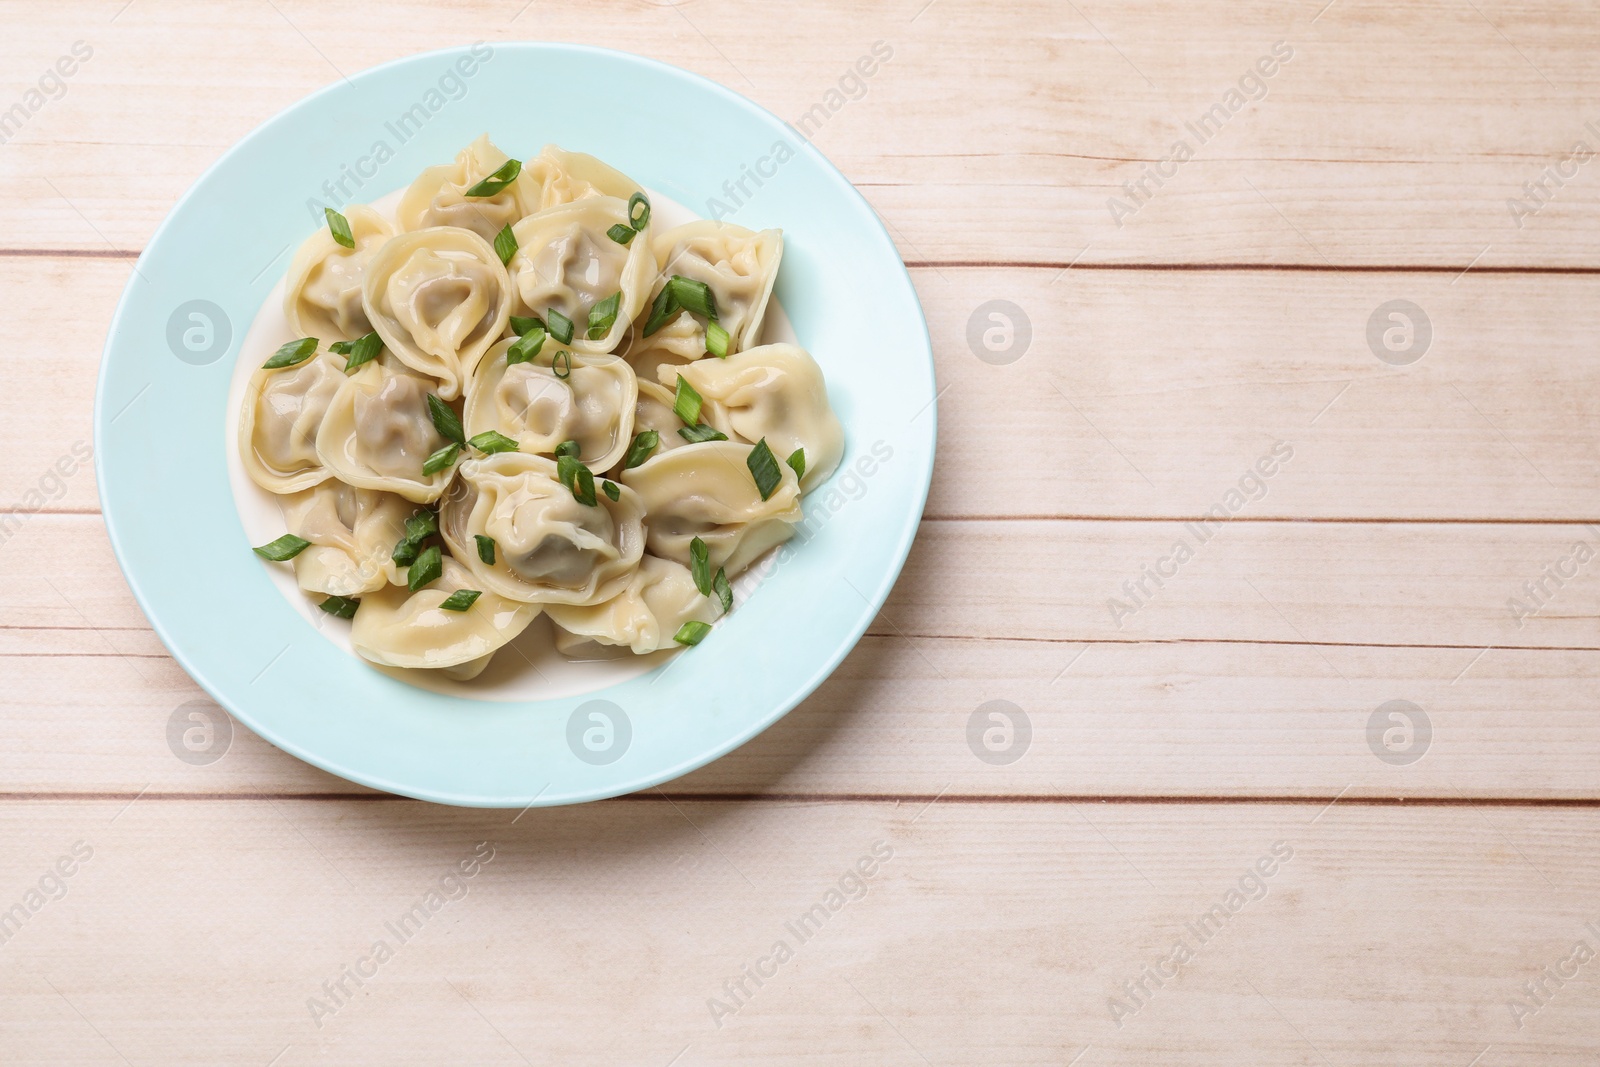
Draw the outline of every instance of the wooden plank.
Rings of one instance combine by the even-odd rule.
[[[1595,810],[1332,807],[1286,805],[794,804],[613,802],[522,817],[406,803],[138,802],[5,804],[0,814],[8,850],[5,901],[17,900],[77,842],[94,851],[6,944],[0,1010],[9,1064],[263,1063],[532,1062],[899,1064],[955,1062],[1062,1065],[1089,1048],[1085,1062],[1119,1064],[1436,1063],[1516,1065],[1590,1064],[1598,1052],[1592,982],[1567,981],[1520,1021],[1508,1007],[1525,983],[1568,958],[1578,940],[1593,946],[1600,832]],[[1109,1005],[1184,941],[1189,961],[1115,1022]],[[433,890],[439,896],[402,940],[388,927]],[[368,975],[336,1000],[321,988],[359,965]],[[724,990],[750,966],[767,974],[746,996]],[[1226,915],[1203,940],[1190,927],[1215,904]],[[805,941],[789,925],[820,903]]]
[[[46,103],[7,147],[10,164],[0,176],[0,230],[15,247],[138,249],[179,195],[228,145],[288,105],[345,74],[450,41],[538,38],[609,46],[650,55],[722,82],[794,122],[820,103],[828,113],[814,140],[876,204],[908,259],[1107,263],[1216,262],[1379,264],[1595,266],[1600,208],[1586,164],[1519,227],[1506,203],[1566,156],[1599,117],[1583,105],[1600,82],[1600,35],[1577,0],[1509,10],[1430,2],[1401,9],[1365,0],[1287,14],[1271,3],[1157,3],[1125,9],[1023,0],[999,10],[959,0],[865,8],[837,0],[784,11],[717,1],[639,6],[602,25],[578,2],[550,3],[519,15],[489,1],[405,8],[401,18],[292,1],[274,5],[120,4],[79,1],[62,8],[17,9],[8,21],[8,48],[18,71],[44,70],[77,38],[96,49],[60,99]],[[1282,42],[1295,53],[1221,121],[1203,138],[1189,130]],[[881,39],[894,54],[859,90],[847,79],[852,66]],[[1181,138],[1194,155],[1180,166],[1165,162]],[[1118,219],[1113,196],[1138,209]],[[1147,175],[1153,166],[1169,172],[1158,187]],[[781,50],[752,48],[777,34]],[[1123,188],[1144,180],[1147,200]]]
[[[1600,329],[1588,312],[1600,295],[1600,276],[1445,276],[1286,272],[1068,271],[940,268],[915,270],[939,364],[941,443],[927,513],[947,517],[1026,515],[1194,518],[1221,504],[1281,441],[1292,454],[1235,514],[1248,518],[1595,519],[1600,516]],[[10,459],[0,474],[0,508],[22,508],[43,487],[48,508],[95,509],[94,475],[85,468],[58,485],[50,470],[80,442],[92,441],[91,404],[103,333],[131,264],[117,260],[0,257],[0,286],[13,295],[0,310],[0,330],[24,340],[28,356],[8,364],[10,388],[29,399],[0,424],[0,447]],[[1392,299],[1412,299],[1428,314],[1434,339],[1419,362],[1398,368],[1377,360],[1367,342],[1367,323],[1379,306]],[[992,298],[1013,301],[1029,319],[1033,341],[1016,361],[1002,366],[981,360],[967,338],[979,307]],[[65,314],[79,326],[60,330]]]

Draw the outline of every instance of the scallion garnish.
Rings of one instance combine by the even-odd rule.
[[[299,364],[312,356],[316,350],[319,341],[311,336],[286,343],[280,347],[276,351],[263,366],[264,369],[276,369]]]
[[[707,352],[717,358],[726,358],[728,354],[730,335],[720,324],[714,321],[708,321],[705,332]]]
[[[441,436],[448,441],[461,445],[466,443],[464,432],[458,416],[448,405],[437,396],[430,393],[427,397],[427,404],[432,423]]]
[[[763,501],[767,500],[778,487],[782,480],[781,472],[776,459],[765,439],[761,438],[747,457],[747,465],[752,474]]]
[[[518,442],[494,430],[489,430],[473,436],[468,442],[472,447],[485,454],[493,454],[505,452],[515,452],[519,450]]]
[[[620,501],[620,487],[615,483],[609,480],[603,480],[602,484],[602,488],[608,498],[615,502]]]
[[[806,466],[805,456],[803,447],[797,449],[789,455],[786,461],[787,465],[795,472],[797,479],[803,478]]]
[[[621,292],[619,291],[593,305],[589,313],[587,335],[588,340],[600,340],[607,335],[616,321],[620,307]]]
[[[558,379],[565,380],[571,377],[572,368],[570,351],[560,350],[552,356],[551,366],[552,372]]]
[[[577,501],[588,506],[597,506],[593,473],[574,456],[566,455],[558,458],[558,479],[570,490]]]
[[[431,454],[424,462],[422,470],[423,474],[430,476],[455,464],[462,446],[451,443]]]
[[[649,221],[651,213],[651,206],[649,201],[642,192],[636,192],[630,198],[628,204],[629,225],[636,231],[642,231]]]
[[[284,562],[292,559],[312,543],[295,535],[287,533],[268,544],[251,549],[259,556],[274,562]]]
[[[371,332],[354,341],[346,343],[345,349],[340,353],[347,356],[344,369],[347,374],[376,358],[383,348],[383,343],[377,332]],[[340,351],[336,346],[330,346],[330,351]]]
[[[466,612],[482,594],[480,590],[460,589],[452,593],[438,605],[440,609],[457,612]]]
[[[698,644],[713,628],[707,623],[695,620],[690,620],[682,625],[673,638],[674,642],[687,646],[693,646]]]
[[[678,374],[674,401],[674,412],[688,427],[698,425],[702,404],[702,397],[683,376]]]
[[[349,223],[345,216],[332,208],[325,208],[325,214],[330,232],[335,242],[346,248],[355,249],[355,243]]]
[[[517,179],[521,169],[521,161],[509,158],[500,168],[465,191],[464,195],[472,197],[491,197],[498,194]]]
[[[629,244],[637,232],[628,225],[619,223],[608,227],[607,236],[617,243],[625,246]]]
[[[442,573],[442,551],[435,545],[422,550],[408,569],[407,578],[408,589],[413,592],[417,591],[440,577]]]
[[[437,514],[431,510],[423,509],[415,513],[406,520],[404,534],[391,553],[391,560],[398,566],[409,566],[416,561],[423,541],[428,537],[437,532]]]
[[[703,596],[709,596],[712,591],[712,577],[709,565],[709,548],[699,536],[692,538],[690,545],[690,570],[695,586]]]
[[[659,433],[655,430],[646,430],[635,435],[624,461],[624,470],[639,466],[645,462],[659,445]]]
[[[679,436],[692,443],[700,443],[708,441],[724,441],[729,440],[728,436],[704,423],[700,423],[692,427],[682,427],[678,429]]]
[[[673,290],[676,301],[683,308],[714,321],[718,318],[713,294],[707,283],[679,275],[674,275],[667,285]]]
[[[506,357],[508,366],[534,361],[541,350],[547,336],[545,330],[537,325],[533,325],[508,347]]]
[[[508,264],[510,259],[515,255],[519,247],[517,239],[510,224],[506,224],[496,235],[493,242],[494,249],[503,264]]]
[[[328,351],[335,354],[346,355],[351,354],[356,342],[352,341],[339,341],[333,342],[328,345]]]
[[[513,333],[519,336],[525,335],[536,327],[541,330],[546,329],[543,320],[536,316],[510,316],[509,321]]]
[[[574,327],[572,320],[554,308],[549,308],[546,318],[548,332],[559,342],[564,345],[570,345],[573,339]]]
[[[644,337],[652,335],[680,310],[671,287],[667,286],[655,297],[643,331]]]
[[[495,565],[496,551],[496,543],[492,536],[479,534],[474,535],[479,558],[484,563],[491,566]]]
[[[575,440],[569,439],[558,444],[553,453],[557,458],[568,457],[575,459],[581,458],[581,445]]]
[[[733,605],[733,595],[729,581],[726,575],[725,568],[719,568],[712,582],[712,587],[720,602],[723,614],[729,612]]]
[[[319,604],[321,610],[342,619],[351,620],[359,607],[361,601],[357,598],[349,598],[335,595],[331,595]]]

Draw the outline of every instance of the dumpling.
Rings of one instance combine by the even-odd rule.
[[[426,400],[436,383],[385,357],[366,364],[343,381],[329,406],[316,440],[316,453],[330,472],[344,482],[362,488],[396,493],[415,503],[429,503],[443,495],[453,472],[449,467],[428,475],[422,471],[427,458],[447,444],[434,426]]]
[[[289,532],[312,543],[292,559],[298,585],[305,591],[354,598],[398,579],[390,558],[395,545],[405,534],[405,521],[418,510],[416,505],[395,494],[363,489],[332,480],[286,497],[280,502]]]
[[[675,646],[674,636],[686,621],[712,622],[718,614],[719,602],[698,592],[689,569],[681,564],[646,554],[626,587],[614,597],[593,606],[547,605],[546,612],[559,628],[555,640],[558,651],[575,658],[603,658],[612,649],[627,648],[637,655]]]
[[[492,429],[516,440],[524,453],[552,453],[564,440],[578,441],[580,460],[594,471],[607,471],[621,460],[631,443],[638,382],[629,364],[615,356],[582,356],[567,352],[561,361],[564,378],[550,364],[561,349],[548,339],[537,360],[508,366],[505,356],[514,340],[507,339],[493,347],[480,363],[469,388],[464,422],[469,437]]]
[[[530,195],[530,211],[540,211],[592,196],[611,196],[627,201],[642,188],[635,182],[595,157],[586,154],[566,151],[555,145],[546,145],[538,156],[524,164],[523,174],[527,179]]]
[[[344,211],[356,247],[346,248],[335,241],[328,227],[321,228],[304,242],[296,254],[285,281],[284,313],[295,335],[314,336],[323,341],[355,340],[372,330],[362,302],[362,276],[376,251],[394,234],[389,222],[371,208],[354,204]]]
[[[324,351],[305,361],[284,368],[257,368],[247,385],[239,422],[239,452],[244,468],[256,484],[273,493],[286,494],[309,488],[331,477],[315,447],[320,427],[335,395],[345,381],[343,358]]]
[[[755,232],[727,222],[700,219],[657,234],[652,243],[661,277],[655,288],[660,289],[675,274],[706,283],[712,291],[719,323],[729,334],[728,352],[736,352],[757,344],[783,252],[782,230],[772,229]],[[703,324],[697,323],[702,333],[700,351],[704,351]]]
[[[799,486],[793,471],[779,458],[781,481],[768,500],[763,501],[746,462],[754,446],[730,441],[691,444],[659,454],[621,475],[624,485],[636,491],[648,516],[648,548],[651,553],[688,566],[692,539],[698,536],[707,545],[711,569],[724,567],[732,578],[765,551],[789,539],[802,516]]]
[[[404,585],[387,584],[364,596],[352,620],[351,641],[356,653],[374,663],[392,667],[442,670],[458,680],[470,679],[486,667],[491,655],[521,633],[540,614],[537,606],[505,598],[477,586],[470,571],[452,558],[443,559],[441,577],[413,593]],[[482,593],[465,612],[445,609],[440,606],[454,591],[475,588]]]
[[[643,333],[643,328],[650,314],[647,305],[635,323],[622,354],[634,368],[636,374],[641,380],[652,381],[657,380],[659,368],[666,366],[681,367],[706,356],[704,328],[689,311],[682,311],[647,338]]]
[[[611,598],[625,587],[644,552],[644,509],[637,494],[619,485],[619,500],[612,501],[595,481],[595,505],[582,504],[559,478],[556,461],[520,452],[506,452],[464,462],[460,467],[461,479],[440,511],[441,533],[457,559],[467,564],[482,587],[511,598],[536,603],[592,604]],[[480,554],[479,536],[493,540],[494,564],[486,563]]]
[[[740,437],[751,442],[765,438],[780,462],[797,449],[804,448],[805,472],[800,484],[803,492],[824,481],[836,468],[843,454],[843,430],[829,403],[825,382],[819,366],[805,350],[793,344],[769,344],[731,354],[725,359],[704,359],[682,368],[664,367],[659,371],[663,384],[675,384],[680,373],[705,401],[719,404],[718,416]]]
[[[483,134],[459,153],[454,163],[430,167],[424,170],[405,192],[396,210],[396,217],[401,231],[412,231],[435,227],[457,227],[471,230],[491,243],[504,226],[513,224],[537,208],[537,188],[529,184],[522,175],[491,197],[468,197],[466,191],[498,170],[509,158]]]
[[[656,280],[656,265],[650,249],[648,224],[624,246],[607,234],[611,226],[628,225],[628,201],[611,196],[592,196],[530,215],[514,227],[519,249],[508,264],[521,308],[544,319],[551,308],[573,321],[572,350],[586,354],[609,354],[618,347],[645,303]],[[620,292],[615,320],[600,338],[588,338],[589,311],[597,304]]]
[[[369,320],[389,350],[406,366],[440,380],[439,394],[443,400],[455,400],[483,354],[504,333],[513,302],[508,274],[490,244],[471,230],[453,227],[437,227],[400,234],[381,246],[369,264],[363,283],[363,302]]]

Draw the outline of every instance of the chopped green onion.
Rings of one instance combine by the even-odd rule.
[[[763,437],[754,447],[747,458],[747,465],[752,474],[763,501],[767,500],[778,487],[782,480],[781,472],[776,459],[766,441]]]
[[[659,329],[681,309],[670,286],[667,286],[655,297],[642,334],[648,337]]]
[[[276,562],[283,562],[292,559],[312,543],[295,535],[286,534],[265,545],[252,548],[255,553],[265,559]]]
[[[581,445],[575,440],[570,439],[560,443],[554,450],[554,455],[559,458],[571,456],[574,460],[581,458]]]
[[[620,306],[621,292],[619,291],[593,305],[589,313],[587,335],[588,340],[600,340],[608,334],[617,319]]]
[[[354,341],[349,343],[344,353],[347,357],[344,369],[347,374],[376,358],[383,348],[383,343],[377,332],[371,332]],[[330,346],[330,351],[335,351],[335,346]]]
[[[408,568],[407,581],[408,589],[413,592],[417,591],[440,577],[442,573],[442,553],[438,545],[433,545],[423,550]]]
[[[714,321],[718,318],[713,294],[709,286],[704,282],[678,275],[674,275],[667,285],[673,290],[677,301],[683,308]]]
[[[803,478],[806,467],[805,455],[803,447],[797,449],[787,458],[786,462],[795,472],[797,479]]]
[[[321,610],[342,619],[352,619],[361,602],[358,598],[348,598],[340,596],[330,596],[319,604]]]
[[[688,426],[698,425],[702,404],[702,397],[683,376],[678,374],[673,406],[675,414]]]
[[[440,609],[457,612],[466,612],[482,594],[480,590],[459,589],[452,593],[438,605]]]
[[[275,369],[296,365],[311,357],[316,351],[318,340],[311,336],[286,343],[277,349],[273,356],[263,365],[263,369]]]
[[[526,334],[535,328],[543,330],[545,326],[543,320],[536,316],[523,317],[519,316],[510,316],[509,320],[511,328],[514,334],[521,336]]]
[[[473,436],[467,443],[484,454],[492,454],[504,452],[515,452],[519,450],[518,442],[494,430],[488,430]]]
[[[707,623],[695,620],[690,620],[682,625],[674,636],[673,641],[686,646],[696,646],[713,628]]]
[[[717,358],[726,358],[728,354],[730,335],[720,324],[714,321],[708,321],[705,332],[707,352]]]
[[[464,195],[472,197],[492,197],[498,194],[517,179],[521,169],[521,162],[515,159],[509,159],[500,168],[465,191]]]
[[[618,223],[608,228],[607,236],[617,243],[626,246],[638,232],[628,225]]]
[[[569,379],[572,371],[571,354],[568,350],[560,350],[553,355],[551,365],[552,371],[557,378],[563,380]]]
[[[401,566],[409,566],[416,561],[422,542],[438,530],[436,513],[427,509],[422,509],[410,516],[405,522],[405,533],[392,552],[390,557],[394,563]]]
[[[624,461],[624,470],[639,466],[645,462],[659,445],[659,433],[654,430],[645,430],[635,435]]]
[[[506,224],[496,235],[493,242],[493,246],[502,264],[508,264],[510,259],[515,255],[519,247],[517,239],[510,224]]]
[[[597,506],[593,473],[573,456],[560,456],[558,460],[558,478],[570,490],[577,501],[588,506]]]
[[[426,396],[431,420],[440,436],[459,445],[464,445],[466,441],[463,428],[456,412],[437,396],[431,393]]]
[[[574,328],[572,320],[554,308],[549,308],[546,317],[549,333],[559,342],[564,345],[570,345],[573,339]]]
[[[697,536],[690,541],[690,572],[696,587],[702,595],[709,596],[712,591],[712,577],[709,565],[709,547]]]
[[[724,441],[729,440],[728,436],[704,423],[691,427],[682,427],[678,429],[679,436],[692,443],[700,443],[708,441]]]
[[[491,566],[495,565],[496,551],[496,543],[492,536],[479,534],[474,535],[479,558],[484,563]]]
[[[330,232],[335,242],[346,248],[355,249],[355,243],[349,223],[345,216],[332,208],[325,208],[325,214]]]
[[[328,344],[328,351],[335,354],[346,355],[350,354],[355,346],[356,341],[337,341]]]
[[[536,325],[520,335],[508,348],[506,356],[508,366],[534,361],[541,350],[547,336],[545,330]]]
[[[719,568],[712,582],[713,590],[717,595],[720,602],[723,614],[729,613],[733,605],[733,595],[729,581],[726,575],[725,568]]]
[[[615,502],[619,501],[620,497],[620,487],[615,483],[609,480],[603,480],[602,485],[603,490],[608,498]]]
[[[432,454],[425,460],[422,470],[424,475],[430,476],[455,464],[462,446],[451,443]]]
[[[629,225],[636,231],[641,231],[649,223],[651,212],[651,206],[649,201],[642,192],[635,192],[630,198],[628,204]]]

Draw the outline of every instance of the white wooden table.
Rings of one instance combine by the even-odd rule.
[[[1297,3],[914,0],[875,4],[477,2],[432,4],[0,2],[1,107],[23,105],[0,147],[0,456],[0,909],[23,906],[0,948],[0,1064],[602,1064],[1589,1064],[1600,1054],[1600,858],[1597,576],[1600,524],[1600,163],[1571,159],[1575,141],[1600,150],[1600,24],[1581,2],[1306,0]],[[168,718],[200,692],[163,652],[120,577],[104,537],[92,471],[78,465],[105,326],[137,253],[178,195],[241,134],[339,74],[444,44],[528,37],[636,50],[710,76],[793,120],[823,105],[814,138],[881,212],[910,264],[931,324],[942,388],[939,462],[921,536],[885,612],[831,681],[768,733],[708,768],[645,796],[529,814],[453,810],[374,794],[305,766],[239,729],[222,759],[195,766],[168,748]],[[1025,712],[1032,732],[1018,760],[969,743],[969,720],[991,700]],[[1032,338],[980,343],[991,299],[1020,307]],[[893,54],[860,89],[845,76],[881,40]],[[92,55],[28,96],[79,40]],[[1228,515],[1202,544],[1189,524],[1217,505]],[[419,901],[428,921],[390,929]]]

